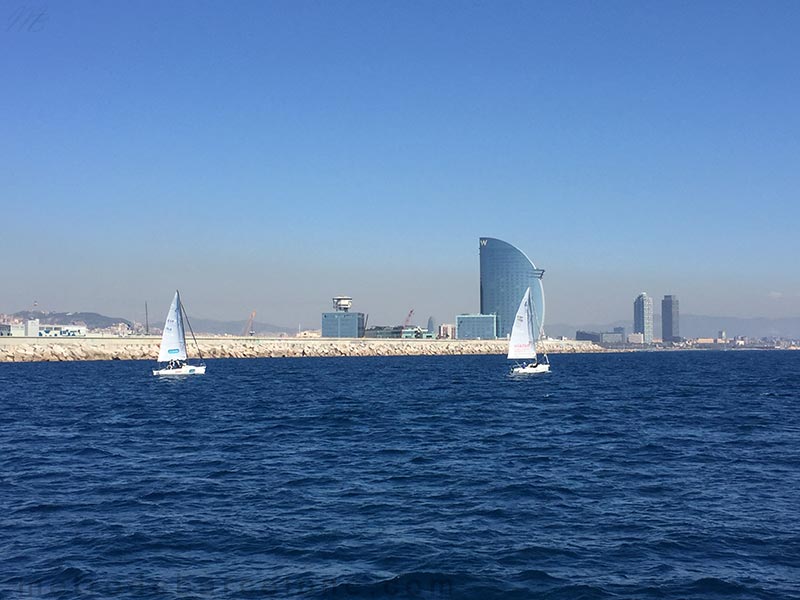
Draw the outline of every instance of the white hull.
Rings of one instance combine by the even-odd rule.
[[[153,369],[153,376],[175,376],[198,375],[205,374],[206,369],[206,365],[183,365],[183,367],[171,369],[163,368],[165,369]]]
[[[549,361],[544,353],[542,362],[538,362],[536,346],[537,337],[544,334],[536,316],[534,303],[531,296],[531,288],[528,287],[523,296],[514,320],[509,340],[508,359],[523,361],[514,365],[511,370],[511,374],[520,375],[548,373],[550,369]],[[533,328],[538,324],[538,330]]]
[[[511,372],[514,374],[535,374],[546,373],[550,371],[550,365],[545,363],[541,363],[534,366],[534,365],[517,366],[513,368]]]

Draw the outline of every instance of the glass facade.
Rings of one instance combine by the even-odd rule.
[[[643,340],[645,344],[651,344],[653,340],[653,306],[652,299],[643,291],[636,299],[634,303],[634,333],[639,333],[643,334]]]
[[[479,238],[480,264],[480,313],[485,314],[495,314],[497,318],[497,336],[503,338],[509,336],[516,313],[526,289],[530,286],[534,307],[534,315],[538,322],[537,334],[544,323],[545,313],[544,293],[541,278],[533,262],[520,250],[504,241],[493,238]]]
[[[679,302],[677,296],[673,295],[665,295],[662,301],[662,340],[665,342],[675,342],[680,341],[679,326]]]
[[[464,314],[456,316],[456,339],[496,339],[496,332],[497,322],[496,315],[490,314]]]
[[[365,313],[337,311],[338,312],[323,313],[321,324],[321,337],[346,338],[353,338],[364,337],[365,333]]]

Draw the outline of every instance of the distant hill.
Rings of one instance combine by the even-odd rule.
[[[724,330],[728,337],[745,336],[754,338],[769,337],[800,338],[800,317],[795,317],[771,319],[759,317],[755,318],[721,317],[697,315],[681,314],[679,323],[680,335],[687,338],[710,337],[716,337],[720,330]],[[614,327],[625,326],[626,334],[632,332],[633,321],[618,321],[613,323],[599,324],[598,323],[574,325],[562,323],[554,324],[545,324],[545,329],[548,335],[555,337],[561,336],[574,337],[577,330],[582,330],[599,332],[612,331]],[[661,338],[661,315],[657,313],[654,317],[654,337]]]
[[[720,330],[725,330],[728,337],[739,336],[756,337],[754,338],[769,337],[800,338],[800,317],[794,317],[773,319],[767,318],[751,318],[721,317],[690,315],[680,315],[680,334],[684,337],[715,337]],[[658,324],[659,336],[661,331],[659,315]]]
[[[55,312],[29,311],[20,311],[12,315],[13,317],[24,320],[35,319],[39,319],[40,323],[52,325],[69,325],[81,322],[85,324],[89,329],[99,329],[116,326],[122,323],[130,327],[132,326],[132,322],[126,319],[118,317],[110,317],[92,312]]]
[[[133,324],[130,320],[118,317],[110,317],[92,312],[53,312],[31,311],[21,311],[11,315],[20,320],[39,319],[41,324],[58,325],[68,325],[80,322],[85,324],[90,329],[100,329],[117,326],[122,323],[132,328]],[[242,335],[246,325],[247,320],[233,321],[223,321],[210,319],[190,318],[192,328],[196,334],[226,335]],[[296,329],[255,321],[252,327],[256,334],[263,336],[285,333],[294,333]],[[160,329],[163,325],[163,320],[159,319],[150,323],[151,332]]]
[[[242,334],[247,324],[247,320],[233,321],[223,321],[208,319],[192,318],[190,315],[190,322],[195,334],[225,335],[225,334],[238,336]],[[270,334],[275,334],[288,333],[292,334],[297,331],[292,328],[288,328],[272,324],[254,321],[252,329],[259,336],[267,336]],[[154,324],[159,328],[162,324]]]
[[[563,337],[574,338],[577,330],[596,332],[602,332],[613,331],[613,327],[625,327],[626,333],[632,332],[632,322],[620,321],[615,321],[617,322],[601,324],[594,323],[574,325],[573,324],[559,323],[553,324],[545,323],[545,331],[548,336],[553,337]]]

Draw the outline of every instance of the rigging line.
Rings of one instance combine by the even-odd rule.
[[[182,300],[179,299],[180,305],[181,310],[188,325],[194,342],[197,348],[198,353],[200,358],[200,360],[204,360],[199,345],[197,341],[194,333],[187,313],[183,304]]]
[[[538,327],[539,331],[539,341],[541,341],[544,336],[544,331],[543,324],[539,323],[538,313],[536,309],[536,303],[531,296],[531,305],[533,312],[534,318]],[[544,344],[541,344],[543,357],[549,364],[549,358],[544,348]]]

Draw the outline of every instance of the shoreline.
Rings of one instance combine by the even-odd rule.
[[[197,343],[204,358],[278,358],[301,357],[374,356],[424,356],[506,354],[508,347],[507,340],[418,340],[362,338],[354,339],[332,338],[269,338],[233,337],[197,337]],[[161,337],[82,337],[40,338],[8,337],[0,338],[0,363],[27,362],[52,362],[98,360],[156,360]],[[567,340],[546,340],[541,343],[542,350],[548,353],[596,353],[609,351],[590,342]],[[197,348],[191,343],[187,343],[190,358],[197,358]]]

